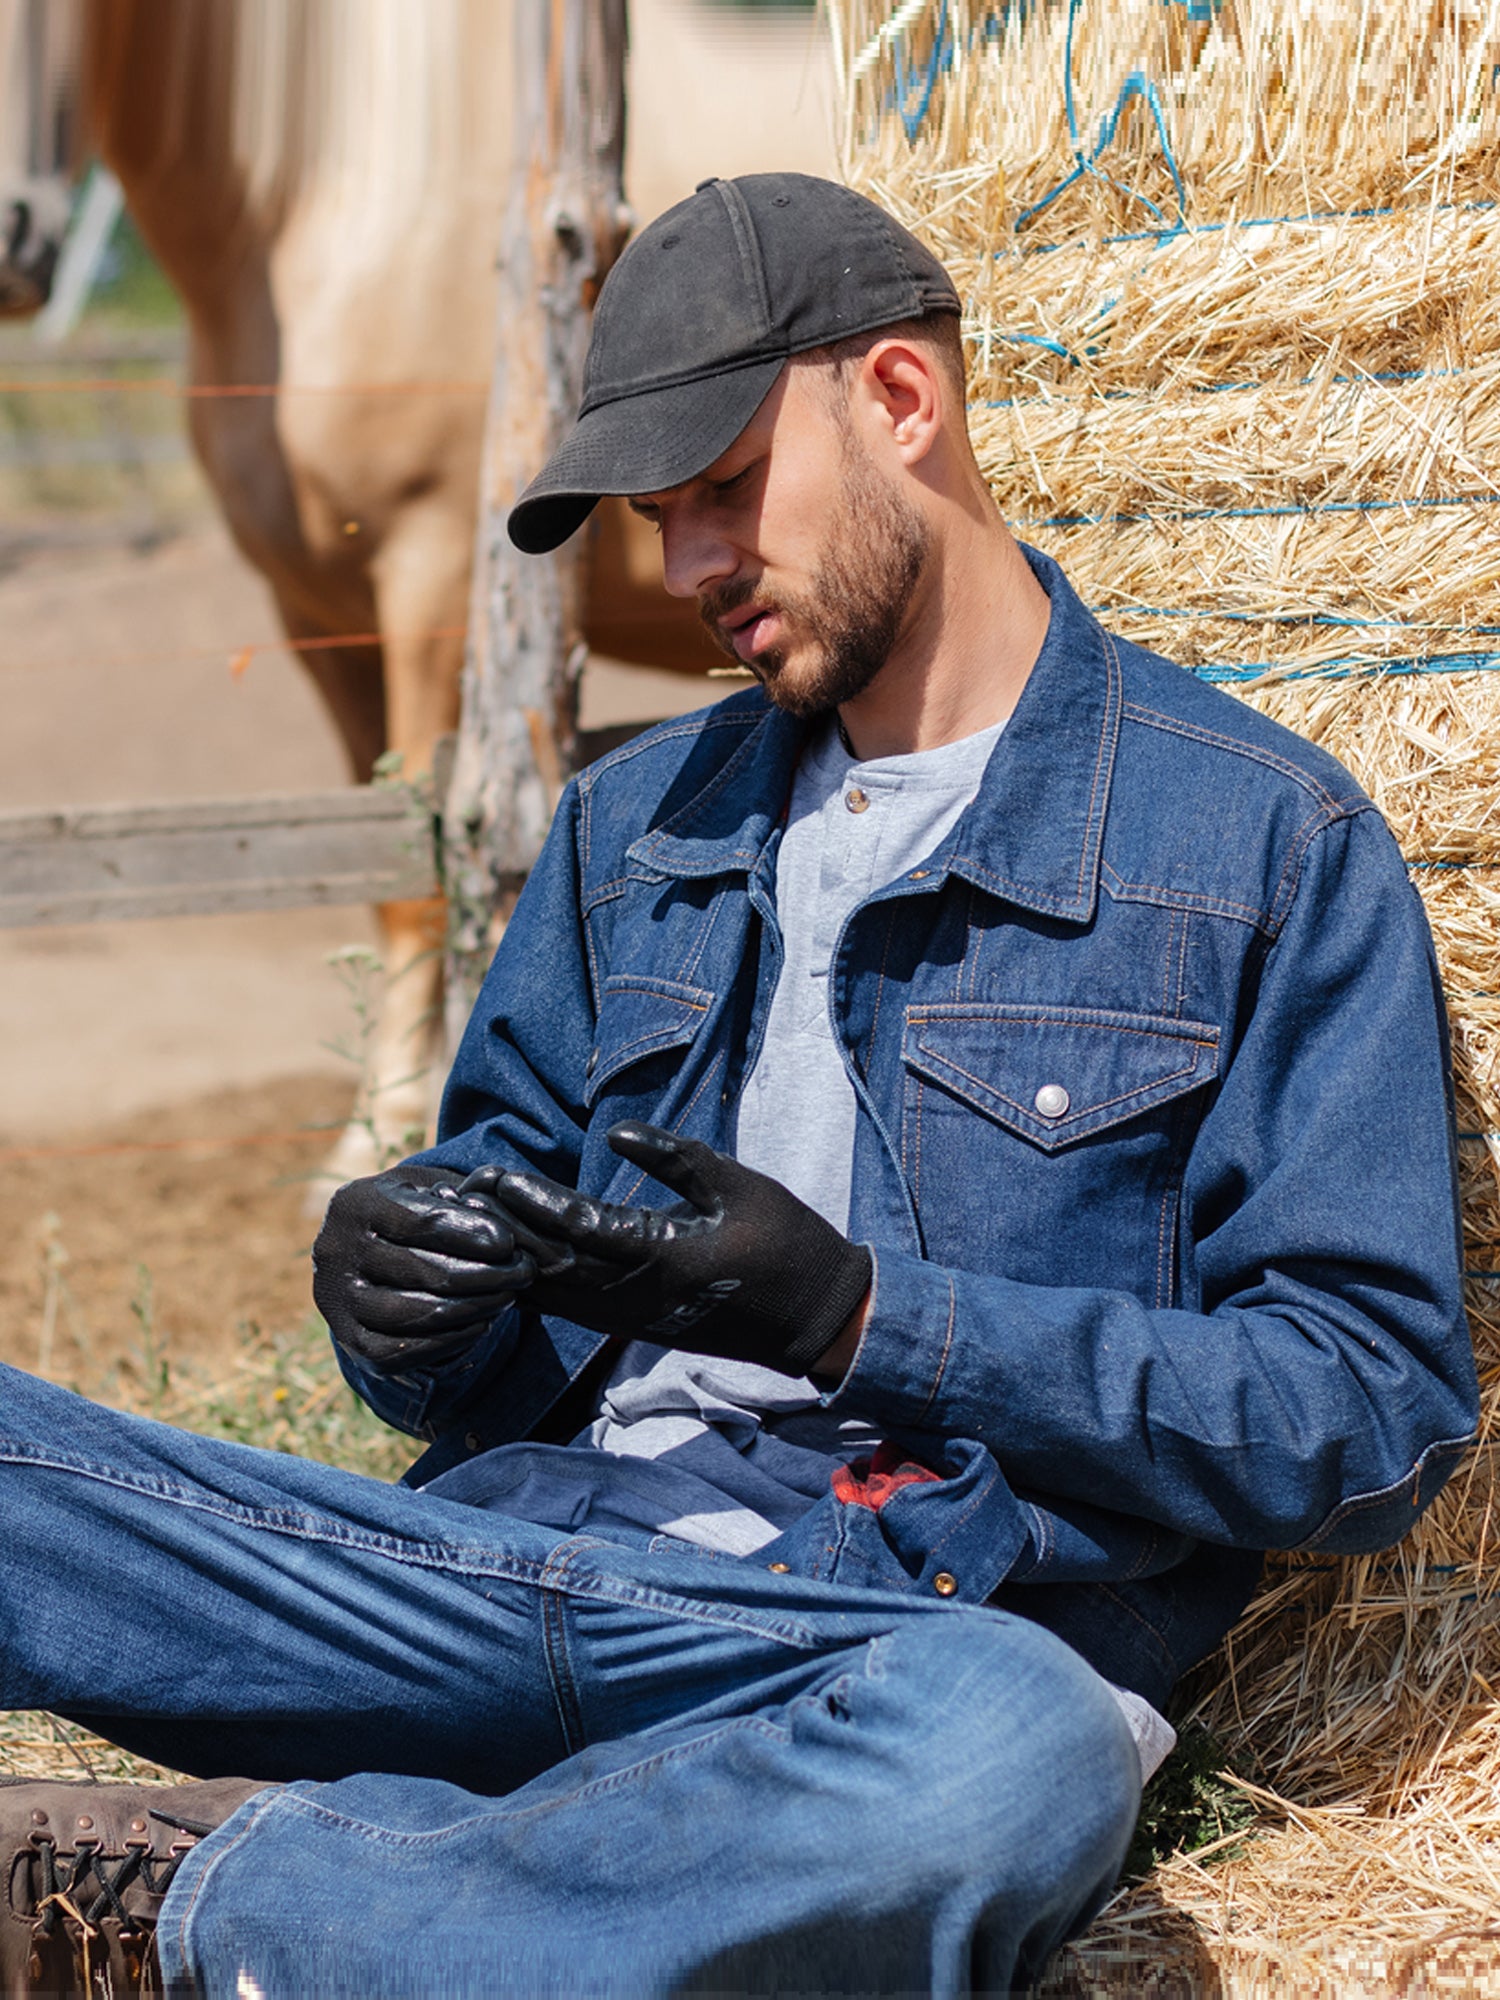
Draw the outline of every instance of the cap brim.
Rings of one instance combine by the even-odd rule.
[[[697,477],[733,444],[777,382],[786,360],[775,356],[714,376],[616,399],[582,416],[511,510],[506,524],[511,541],[524,552],[538,555],[555,549],[580,527],[602,495],[657,493]]]

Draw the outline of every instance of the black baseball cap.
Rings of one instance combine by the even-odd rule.
[[[601,289],[593,322],[579,420],[508,514],[510,540],[528,554],[554,550],[583,523],[601,495],[661,491],[698,476],[735,441],[773,386],[789,356],[899,321],[961,311],[957,291],[940,261],[878,205],[840,184],[797,173],[774,173],[704,181],[691,196],[660,216],[626,248]]]

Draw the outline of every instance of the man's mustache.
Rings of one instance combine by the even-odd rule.
[[[738,661],[731,637],[723,630],[721,621],[752,602],[756,593],[756,583],[748,578],[711,588],[700,596],[698,605],[699,615],[712,641],[722,652]]]

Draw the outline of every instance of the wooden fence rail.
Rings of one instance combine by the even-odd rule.
[[[0,928],[8,928],[373,902],[431,895],[441,886],[433,803],[403,785],[379,784],[319,793],[99,808],[68,808],[0,814]],[[585,762],[629,739],[643,724],[583,733]],[[519,887],[519,873],[501,887]]]

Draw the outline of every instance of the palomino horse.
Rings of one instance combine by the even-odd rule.
[[[430,770],[435,739],[455,728],[478,488],[480,441],[494,339],[493,266],[508,169],[511,8],[500,0],[46,0],[58,13],[77,8],[84,133],[121,182],[135,222],[182,297],[188,319],[193,383],[274,387],[275,394],[191,399],[190,434],[239,546],[268,579],[289,637],[315,643],[302,653],[362,781],[389,748],[410,777]],[[805,85],[812,41],[807,16],[698,7],[685,0],[634,0],[631,197],[647,217],[705,175],[775,165],[830,170],[828,118]],[[382,908],[388,980],[371,1058],[371,1118],[347,1129],[326,1168],[329,1182],[353,1176],[410,1145],[429,1117],[428,1046],[436,1011],[441,906],[408,902]],[[602,522],[595,547],[588,636],[596,650],[626,660],[699,667],[708,661],[696,620],[664,596],[624,508]],[[374,633],[379,644],[325,645],[344,635]],[[652,157],[671,153],[670,173],[652,173]]]

